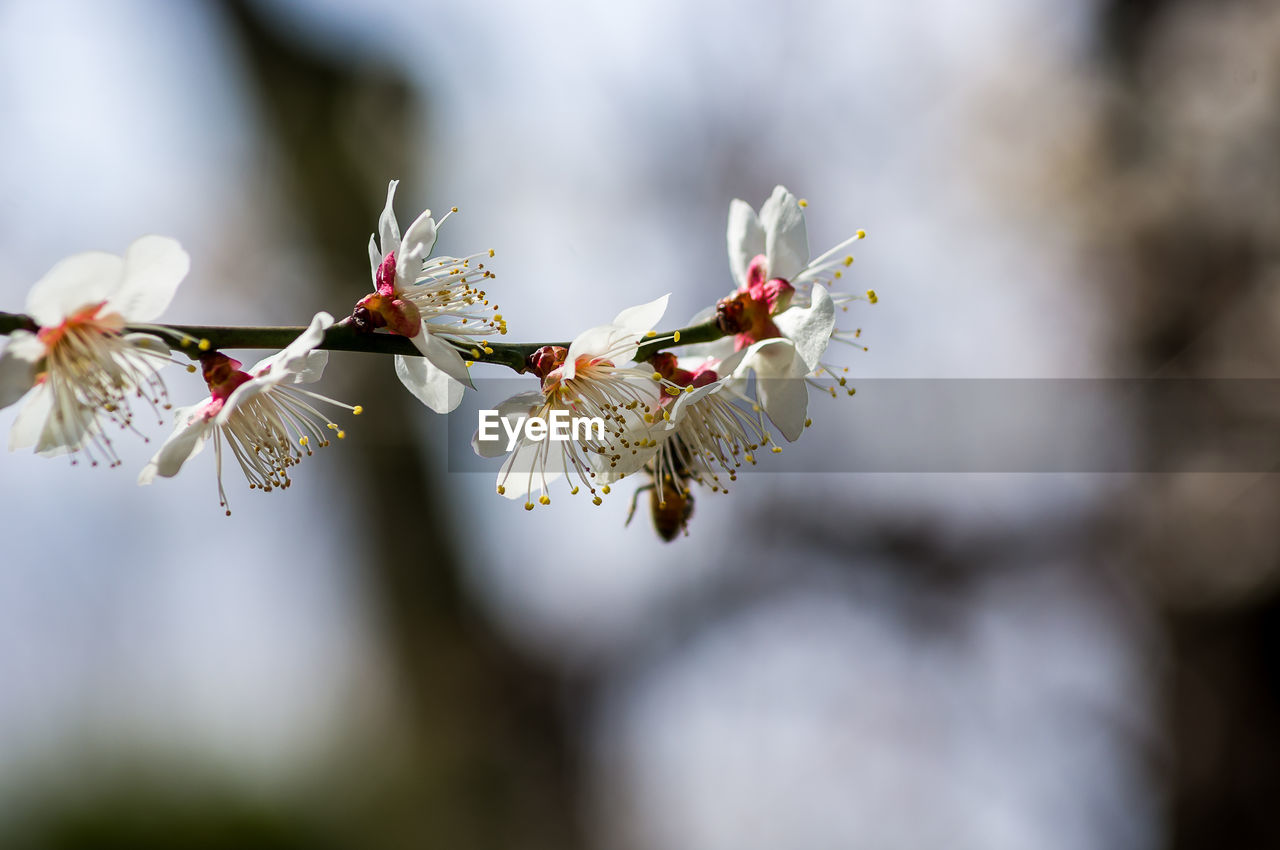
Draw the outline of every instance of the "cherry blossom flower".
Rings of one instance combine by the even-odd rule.
[[[842,387],[846,382],[842,370],[831,366],[822,360],[831,341],[852,342],[861,331],[849,334],[836,328],[836,306],[845,308],[856,296],[830,293],[827,287],[840,278],[853,259],[840,251],[866,234],[862,231],[810,261],[802,202],[782,186],[777,186],[758,214],[746,202],[736,199],[731,203],[726,238],[731,269],[739,288],[717,303],[714,314],[718,326],[729,334],[729,339],[702,349],[713,356],[726,356],[729,350],[747,351],[737,369],[738,378],[755,373],[758,404],[788,440],[795,441],[807,423],[807,384],[817,383],[819,376],[829,375]],[[876,301],[871,290],[865,300]]]
[[[216,351],[202,358],[202,371],[211,396],[195,405],[176,411],[177,428],[139,475],[138,484],[150,484],[156,476],[172,477],[213,438],[219,502],[231,515],[222,479],[223,444],[238,462],[251,488],[267,492],[290,487],[289,469],[313,453],[313,446],[328,446],[330,431],[342,440],[346,434],[315,407],[316,400],[361,414],[362,407],[349,405],[296,386],[318,381],[327,362],[327,352],[315,350],[334,321],[329,313],[317,313],[305,332],[284,349],[244,371],[240,362]]]
[[[357,326],[369,330],[385,327],[389,332],[409,338],[422,354],[422,358],[395,356],[395,370],[403,385],[434,412],[448,413],[459,405],[465,387],[473,387],[465,361],[451,341],[471,346],[477,355],[488,345],[484,337],[505,334],[507,325],[480,285],[495,275],[485,267],[484,259],[494,255],[492,250],[461,258],[430,256],[440,226],[456,208],[436,223],[429,209],[420,214],[402,235],[392,206],[398,181],[389,182],[386,204],[379,220],[379,234],[370,237],[369,250],[375,292],[360,299],[352,316]]]
[[[497,478],[497,493],[511,499],[524,499],[526,509],[533,510],[536,490],[538,504],[549,505],[548,485],[561,476],[569,477],[573,495],[585,486],[598,506],[610,491],[610,484],[641,467],[657,448],[649,439],[650,428],[644,415],[658,404],[661,386],[650,369],[625,365],[664,314],[669,295],[620,312],[611,323],[582,332],[567,346],[544,346],[529,357],[529,370],[541,379],[540,391],[516,395],[498,406],[499,418],[513,425],[532,416],[550,422],[558,410],[578,419],[601,419],[606,427],[602,435],[588,432],[573,440],[530,439],[526,430],[518,433],[509,452],[507,439],[484,439],[478,430],[473,439],[473,449],[484,458],[509,454]]]
[[[158,236],[144,236],[131,244],[123,257],[103,252],[83,252],[60,261],[30,289],[25,310],[38,326],[37,332],[13,331],[0,359],[0,408],[26,398],[10,433],[10,450],[32,446],[43,456],[82,452],[93,466],[103,460],[114,467],[120,462],[104,426],[109,423],[124,429],[134,430],[134,404],[139,399],[156,413],[171,406],[158,370],[172,360],[166,343],[150,333],[125,332],[126,325],[142,331],[165,329],[149,324],[164,311],[190,267],[189,257],[176,240]]]

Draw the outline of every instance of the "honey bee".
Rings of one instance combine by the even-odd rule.
[[[663,541],[672,542],[681,531],[688,535],[688,522],[693,513],[694,499],[686,478],[665,473],[660,478],[651,472],[651,482],[635,489],[626,522],[628,526],[635,514],[640,493],[648,490],[651,516],[654,527]]]

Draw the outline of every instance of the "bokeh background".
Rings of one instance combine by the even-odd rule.
[[[729,497],[699,498],[688,538],[664,545],[616,496],[601,509],[567,499],[530,514],[492,495],[492,476],[448,472],[446,425],[402,392],[385,358],[335,354],[322,389],[367,407],[343,443],[304,463],[289,493],[252,494],[231,480],[233,516],[220,515],[209,457],[146,489],[133,484],[153,445],[120,439],[124,467],[93,470],[13,452],[0,457],[0,843],[9,848],[416,848],[1173,848],[1279,846],[1280,742],[1280,488],[1269,464],[1247,473],[1205,473],[1205,457],[1170,457],[1160,412],[1130,405],[1111,438],[1160,474],[778,474],[748,477]],[[438,247],[454,255],[495,247],[500,299],[515,339],[562,339],[668,290],[675,325],[728,290],[723,219],[734,196],[758,205],[779,181],[806,198],[814,252],[867,228],[849,280],[883,299],[857,315],[870,351],[846,353],[857,378],[1280,378],[1280,7],[1263,0],[986,0],[982,2],[515,2],[12,0],[0,7],[0,309],[20,310],[27,288],[59,258],[87,248],[118,252],[143,232],[179,237],[194,265],[166,318],[189,323],[302,324],[319,308],[342,316],[369,286],[365,245],[394,176],[401,217],[458,204]],[[792,451],[838,468],[864,448],[848,435],[874,397],[814,401],[815,426]],[[1224,425],[1268,415],[1270,399],[1235,396],[1212,412]],[[168,389],[183,404],[203,387],[177,372]]]

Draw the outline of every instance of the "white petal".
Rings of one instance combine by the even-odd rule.
[[[429,209],[418,216],[405,233],[397,255],[396,274],[396,289],[402,291],[413,285],[422,274],[424,262],[429,256],[437,238],[436,226]]]
[[[428,327],[424,325],[422,331],[411,340],[433,366],[464,386],[474,389],[471,377],[464,360],[457,350],[447,342],[429,331]]]
[[[398,252],[400,245],[400,233],[393,207],[394,196],[399,180],[391,180],[389,184],[385,207],[379,218],[379,233],[381,240],[381,253],[383,257],[388,253]]]
[[[35,445],[41,434],[52,408],[52,394],[47,385],[42,384],[32,389],[11,427],[9,445],[10,451]]]
[[[570,344],[562,371],[564,379],[572,379],[576,374],[577,359],[581,357],[598,357],[605,356],[630,358],[644,334],[611,324],[588,329],[577,336]]]
[[[835,311],[833,302],[825,288],[815,284],[812,289],[811,305],[807,308],[791,307],[774,317],[774,323],[782,334],[793,342],[811,372],[816,369],[822,356],[829,344],[835,325]]]
[[[501,423],[504,420],[514,423],[542,407],[545,402],[543,394],[539,392],[526,392],[506,399],[496,408],[498,421],[496,426],[491,426],[490,432],[496,432],[497,436],[489,439],[479,440],[479,429],[473,434],[472,447],[477,455],[488,458],[498,457],[506,454],[509,436]]]
[[[228,423],[241,405],[257,395],[267,393],[283,382],[282,378],[272,376],[278,373],[274,371],[265,377],[256,377],[238,386],[226,400],[213,420],[214,426],[222,426]],[[287,377],[285,370],[279,370],[278,375]],[[270,405],[275,403],[269,398],[265,402]]]
[[[176,240],[166,237],[151,235],[136,239],[126,251],[120,288],[108,300],[107,309],[133,322],[149,322],[159,317],[170,303],[178,287],[190,269],[190,257]]]
[[[503,497],[511,500],[536,498],[543,488],[564,475],[565,467],[561,444],[543,441],[538,443],[526,442],[509,455],[498,475],[498,484],[504,487]]]
[[[753,208],[741,199],[736,199],[731,202],[726,236],[730,266],[736,283],[740,287],[745,285],[747,268],[754,257],[765,253],[766,249],[765,233]]]
[[[4,350],[0,355],[0,408],[6,407],[17,401],[32,389],[35,380],[36,364],[44,355],[45,347],[35,335],[26,331],[18,330],[11,334]]]
[[[397,292],[403,292],[413,285],[422,273],[425,256],[420,245],[408,250],[408,243],[404,243],[397,257],[395,275],[395,288]]]
[[[314,316],[307,329],[282,350],[260,361],[247,371],[255,377],[267,376],[272,384],[287,380],[294,383],[307,383],[318,380],[327,362],[327,352],[314,352],[315,348],[323,342],[326,331],[333,325],[333,317],[323,310]]]
[[[429,256],[437,237],[436,225],[429,209],[423,212],[410,226],[405,232],[402,243],[402,251],[417,250],[420,257],[425,258]]]
[[[743,349],[736,352],[731,353],[721,359],[711,367],[717,373],[718,379],[717,384],[728,376],[737,371],[741,363],[745,358],[747,354],[747,349]]]
[[[616,316],[611,324],[636,333],[645,333],[656,326],[665,312],[670,295],[666,294],[650,302],[625,309]]]
[[[769,418],[788,441],[795,441],[803,431],[807,410],[807,386],[804,380],[809,370],[802,357],[787,341],[774,338],[756,343],[740,365],[738,374],[749,368],[756,373],[756,392],[759,403]]]
[[[42,456],[48,457],[61,455],[79,450],[94,425],[94,411],[89,407],[77,404],[62,412],[64,416],[55,421],[53,411],[46,419],[35,446],[35,451]]]
[[[417,398],[430,409],[438,413],[449,413],[459,405],[463,397],[464,387],[458,382],[436,367],[426,357],[409,357],[395,355],[395,371],[404,386]]]
[[[745,350],[745,354],[736,370],[737,376],[742,376],[748,371],[753,371],[758,375],[771,378],[790,375],[792,362],[795,357],[795,346],[786,338],[770,338],[753,344]]]
[[[383,257],[378,248],[376,236],[371,235],[368,248],[370,257],[371,267],[371,276],[376,280],[377,270],[382,261]]]
[[[202,405],[187,410],[186,415],[178,418],[179,424],[157,453],[139,474],[138,484],[143,485],[151,483],[156,476],[169,477],[175,476],[185,462],[200,452],[206,440],[212,433],[214,426],[213,420],[207,419],[197,413]]]
[[[312,383],[320,380],[329,358],[329,352],[324,350],[311,351],[294,360],[291,367],[293,374],[291,382],[295,384]]]
[[[56,326],[76,311],[105,301],[120,286],[124,264],[123,258],[103,252],[87,252],[69,257],[59,262],[32,287],[26,299],[26,312],[42,327]]]
[[[777,186],[770,197],[761,208],[760,218],[765,234],[769,277],[791,280],[803,270],[809,259],[806,229],[803,213],[795,196],[781,186]]]

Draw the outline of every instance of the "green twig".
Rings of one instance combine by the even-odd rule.
[[[152,326],[134,329],[164,337],[173,348],[196,360],[208,349],[283,349],[306,329],[302,327],[247,327],[192,325],[165,325],[161,331]],[[350,325],[341,322],[329,329],[318,348],[327,350],[417,356],[422,355],[409,339],[391,334],[362,332]],[[544,345],[558,345],[567,347],[569,343],[510,343],[488,342],[486,346],[453,342],[463,357],[473,361],[505,366],[519,373],[525,372],[529,355]],[[715,340],[725,335],[712,322],[682,329],[674,333],[661,334],[639,346],[634,359],[641,362],[663,349]],[[26,315],[0,312],[0,335],[7,335],[16,330],[38,331],[38,325]],[[209,342],[203,348],[191,340]]]

